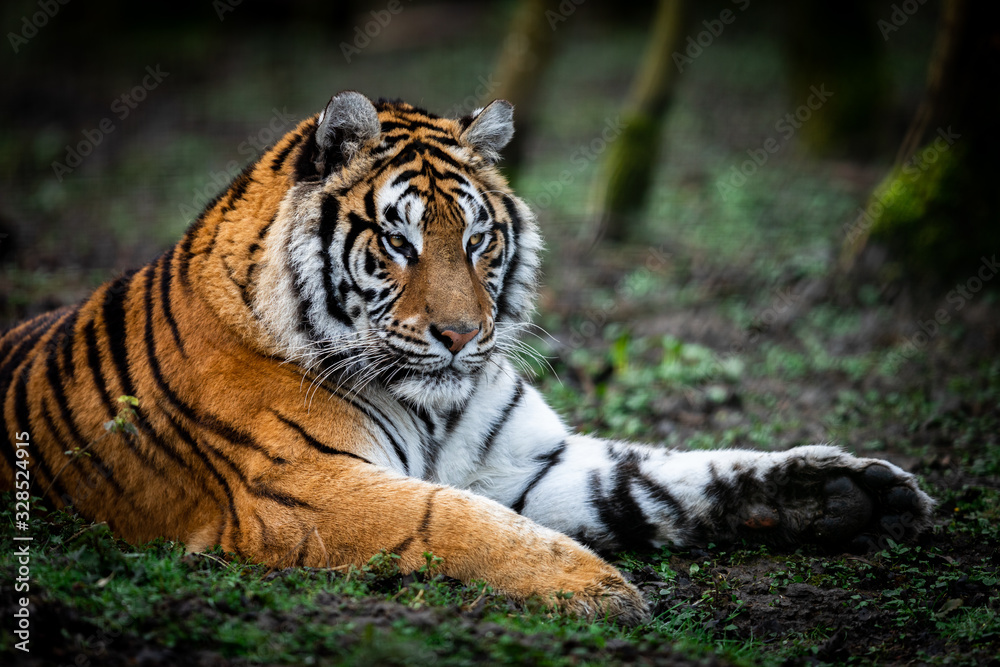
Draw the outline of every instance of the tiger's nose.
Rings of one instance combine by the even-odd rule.
[[[481,331],[479,328],[466,331],[456,331],[451,329],[441,330],[435,325],[430,325],[430,331],[433,336],[444,344],[446,348],[450,350],[452,354],[456,354]]]

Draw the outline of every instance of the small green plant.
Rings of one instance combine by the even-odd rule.
[[[361,568],[364,573],[369,574],[376,579],[387,579],[398,576],[400,572],[399,562],[402,556],[394,553],[390,553],[383,549],[378,553],[371,557],[367,563]]]
[[[133,396],[123,395],[117,398],[117,401],[121,406],[115,418],[106,422],[104,425],[106,431],[114,433],[125,433],[133,435],[137,435],[137,429],[134,422],[137,416],[135,408],[139,406],[139,402],[137,398]]]
[[[438,576],[436,572],[444,562],[444,558],[435,556],[430,551],[422,553],[426,563],[416,570],[419,574],[423,575],[425,579],[430,579],[436,576]]]

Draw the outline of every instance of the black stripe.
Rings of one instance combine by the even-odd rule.
[[[319,233],[323,263],[323,285],[325,296],[325,302],[327,313],[336,320],[347,327],[351,327],[352,323],[339,300],[333,284],[333,261],[330,250],[335,232],[339,219],[339,200],[333,195],[329,195],[322,200]]]
[[[387,553],[401,555],[403,551],[405,551],[413,541],[415,537],[411,536],[406,538],[401,542],[387,551]]]
[[[194,257],[191,248],[195,238],[205,223],[207,211],[202,213],[188,229],[181,241],[175,248],[180,251],[180,255],[178,263],[178,275],[182,287],[186,289],[190,289],[189,270],[190,261]],[[209,204],[212,206],[218,201],[214,200]]]
[[[387,425],[392,423],[390,419],[379,409],[375,406],[367,403],[364,406],[360,397],[349,399],[343,390],[337,390],[338,397],[344,400],[367,416],[370,421],[380,428],[389,440],[393,449],[400,461],[405,472],[409,475],[409,465],[407,456],[405,450]]]
[[[257,238],[262,241],[269,231],[269,230],[276,220],[277,216],[277,212],[275,212],[271,219],[263,226],[259,229]]]
[[[503,409],[498,417],[491,425],[477,454],[477,466],[487,459],[494,445],[497,438],[509,419],[514,409],[520,402],[524,394],[524,381],[519,378],[512,396]]]
[[[448,414],[443,433],[438,443],[429,450],[425,465],[425,469],[429,475],[432,470],[436,477],[438,461],[442,450],[442,444],[448,441],[461,419],[465,412],[469,400],[467,397],[462,403],[452,409]]]
[[[435,124],[426,121],[419,117],[411,116],[403,116],[397,115],[395,120],[389,120],[381,122],[381,132],[387,134],[396,130],[401,130],[412,131],[418,129],[424,129],[439,133],[446,137],[451,138],[445,129]]]
[[[346,456],[352,458],[371,464],[368,460],[353,453],[333,448],[322,443],[310,435],[298,424],[286,418],[276,411],[272,409],[272,411],[280,421],[297,432],[305,441],[311,447],[324,454]]]
[[[637,458],[630,457],[625,461],[616,465],[613,474],[613,487],[609,493],[605,495],[602,490],[599,470],[593,471],[589,477],[590,503],[596,510],[599,519],[614,537],[616,549],[642,549],[649,548],[656,533],[656,526],[648,521],[632,494],[631,484],[639,472]]]
[[[425,172],[433,176],[434,181],[453,181],[457,183],[461,186],[468,184],[468,179],[461,171],[441,170],[437,169],[435,165],[429,161],[424,164]],[[442,190],[448,197],[451,202],[457,203],[457,194],[465,194],[464,189],[460,188]],[[438,187],[443,187],[439,182]]]
[[[419,158],[417,154],[414,150],[407,150],[405,146],[397,152],[393,153],[394,145],[379,159],[374,162],[366,179],[369,182],[379,182],[385,172],[395,169],[415,161]],[[394,138],[388,136],[382,141],[388,146],[395,143],[394,139],[402,142],[411,139],[407,136],[402,136]]]
[[[224,215],[235,208],[237,202],[243,199],[250,184],[254,182],[252,174],[256,167],[258,160],[255,160],[244,167],[242,171],[232,180],[226,190],[228,194],[226,201],[220,212]],[[218,234],[218,227],[216,230],[216,237]]]
[[[294,167],[295,179],[298,181],[310,181],[317,180],[321,175],[317,170],[315,162],[318,151],[318,146],[316,140],[316,120],[311,118],[303,129],[302,127],[304,142],[302,148],[298,153],[296,158]]]
[[[401,118],[398,120],[389,120],[381,122],[380,127],[382,134],[388,134],[396,130],[412,131],[414,129],[420,127],[437,127],[426,123],[422,123],[405,118]]]
[[[260,541],[264,544],[269,544],[273,543],[273,538],[270,531],[265,523],[258,513],[254,512],[253,515],[259,525],[260,531]]]
[[[668,490],[657,483],[644,474],[640,473],[635,478],[636,483],[657,502],[667,506],[673,514],[677,532],[690,537],[695,528],[682,505]]]
[[[248,290],[248,285],[240,282],[235,276],[233,269],[228,264],[228,255],[223,258],[223,263],[225,266],[229,280],[238,290],[243,304],[249,313],[256,318],[257,316],[253,309],[253,305],[250,298]]]
[[[57,313],[49,313],[29,321],[30,327],[25,331],[16,333],[21,336],[12,347],[0,368],[0,389],[4,389],[4,394],[8,393],[12,384],[14,376],[17,370],[34,350],[51,326],[56,318]],[[7,335],[15,335],[13,331]]]
[[[354,278],[349,269],[350,265],[350,256],[353,250],[354,244],[361,233],[367,230],[370,230],[377,235],[379,229],[371,222],[365,220],[352,211],[348,214],[349,230],[346,236],[342,250],[341,265],[344,271],[344,275],[341,279],[349,279],[352,285],[357,287],[357,283]]]
[[[382,124],[383,132],[386,136],[386,139],[407,138],[413,138],[414,130],[419,129],[425,130],[420,137],[421,140],[427,139],[445,146],[458,146],[459,144],[454,137],[441,128],[433,125],[417,121],[413,122],[411,125],[407,125],[392,121],[387,121]],[[389,135],[394,131],[401,131],[396,135]]]
[[[183,287],[188,289],[190,284],[188,274],[190,260],[194,257],[191,250],[194,240],[206,223],[209,215],[229,189],[229,186],[219,192],[208,202],[199,215],[186,231],[179,247],[181,254],[178,272]],[[219,232],[217,227],[214,234]],[[213,234],[212,245],[215,239]]]
[[[721,478],[714,463],[709,463],[708,470],[711,481],[707,484],[704,490],[705,495],[712,500],[712,518],[717,522],[723,522],[727,516],[731,516],[744,500],[750,496],[745,488],[746,482],[746,473],[736,476],[732,483]],[[771,478],[765,475],[765,482],[772,482]]]
[[[11,479],[15,478],[12,471],[16,470],[16,457],[14,440],[12,440],[12,434],[17,433],[16,429],[11,429],[6,423],[6,418],[4,418],[4,428],[0,429],[0,449],[7,464],[12,472]],[[0,414],[3,414],[3,405],[0,405]]]
[[[380,169],[385,166],[385,160],[395,147],[396,145],[411,138],[406,134],[399,134],[390,136],[382,135],[379,148],[381,152],[377,155],[382,159],[373,164],[373,173],[376,169]]]
[[[392,182],[390,186],[395,186],[401,183],[401,182],[408,181],[414,177],[419,175],[421,172],[415,169],[409,169],[411,170],[406,170],[397,175]],[[397,215],[397,222],[398,220],[398,213]]]
[[[418,152],[424,152],[429,154],[433,157],[460,172],[464,171],[463,166],[454,158],[439,147],[422,140],[418,140],[410,144],[409,148]]]
[[[58,339],[58,344],[61,348],[60,369],[62,373],[72,379],[75,375],[74,354],[75,332],[75,327],[78,320],[80,310],[78,306],[72,312],[71,316],[62,322],[53,340]]]
[[[421,347],[426,348],[427,344],[423,339],[412,336],[401,331],[392,331],[392,338],[387,338],[383,341],[386,347],[403,355],[415,359],[440,359],[438,354],[424,353],[408,350],[404,347],[397,344],[393,339],[396,339],[414,344]]]
[[[255,263],[251,263],[247,269],[246,274],[246,283],[242,284],[234,279],[233,282],[238,286],[242,301],[252,315],[256,318],[258,314],[254,311],[252,301],[249,295],[249,287],[252,283],[253,279],[253,275],[256,270],[258,265]]]
[[[105,292],[102,309],[105,337],[120,381],[122,394],[131,396],[135,396],[135,389],[130,373],[128,365],[125,304],[132,279],[136,272],[128,272],[111,283]]]
[[[490,193],[479,193],[482,194],[481,200],[487,209],[489,219],[496,220],[496,212],[494,207],[491,201]],[[501,196],[501,199],[505,199],[508,197]]]
[[[417,530],[418,534],[423,537],[429,529],[436,495],[443,490],[443,487],[438,487],[431,491],[425,503],[425,512],[420,525]],[[426,543],[426,538],[424,538],[424,542]]]
[[[160,280],[159,284],[161,307],[177,348],[183,358],[187,358],[177,322],[173,314],[171,299],[172,278],[171,273],[174,255],[177,246],[174,246],[162,256],[159,262]]]
[[[72,447],[65,442],[56,426],[56,421],[45,400],[39,401],[41,409],[41,423],[49,432],[52,440],[46,439],[46,443],[54,443],[57,452],[63,453],[64,459],[55,461],[54,465],[58,468],[54,476],[49,472],[44,456],[39,456],[38,464],[43,466],[50,481],[55,480],[52,488],[62,491],[58,494],[65,500],[68,494],[62,484],[64,469],[71,467],[75,469],[80,477],[77,481],[76,490],[80,489],[80,484],[84,483],[88,488],[95,488],[89,484],[92,478],[85,478],[81,469],[83,456],[66,453],[71,451]],[[78,499],[73,498],[73,505]],[[79,499],[85,500],[87,496]]]
[[[298,273],[298,267],[293,263],[290,267],[293,274],[292,288],[294,301],[297,305],[298,317],[298,330],[306,335],[309,340],[317,340],[319,336],[312,324],[309,315],[309,302],[303,297],[303,292],[306,282],[305,278]]]
[[[102,311],[106,341],[121,384],[121,394],[136,397],[136,391],[131,375],[128,359],[127,315],[125,305],[136,271],[126,273],[110,284],[104,295]],[[143,449],[141,441],[130,433],[122,433],[122,438],[129,448],[143,463],[159,472],[163,471],[162,467]],[[142,288],[147,304],[151,304],[152,292],[151,287],[154,265],[150,264],[142,269],[144,283]],[[136,416],[135,425],[142,433],[150,434],[144,415],[144,408],[140,406],[133,407]],[[151,316],[151,311],[147,308],[146,316],[148,320]]]
[[[312,509],[312,506],[307,502],[288,494],[258,482],[258,483],[248,485],[248,488],[255,497],[268,499],[287,507],[298,508],[307,508]]]
[[[511,315],[509,301],[510,288],[516,279],[520,263],[520,253],[513,248],[512,237],[515,244],[520,244],[522,222],[514,204],[505,196],[502,200],[506,211],[511,220],[512,234],[505,239],[505,246],[512,255],[508,269],[505,275],[504,288],[497,305],[497,320],[502,319]]]
[[[94,320],[89,320],[83,328],[84,339],[87,352],[88,367],[90,368],[94,384],[101,396],[108,418],[113,419],[116,415],[113,401],[102,368],[99,349],[96,337],[96,330]]]
[[[447,438],[452,434],[460,422],[462,417],[464,414],[467,403],[463,402],[461,405],[457,406],[450,411],[446,419],[445,430],[444,436]]]
[[[401,135],[397,137],[385,137],[382,142],[387,144],[405,141],[402,146],[397,149],[394,155],[374,164],[371,171],[371,180],[375,182],[384,170],[404,165],[416,160],[420,153],[426,153],[451,167],[459,173],[463,173],[467,170],[454,158],[439,147],[420,139],[416,139],[409,135]],[[428,163],[425,158],[425,168]]]
[[[566,441],[563,441],[553,450],[549,453],[535,458],[542,466],[524,489],[519,497],[511,506],[514,511],[521,514],[525,506],[528,495],[534,488],[547,474],[552,468],[559,464],[561,458],[567,447]]]
[[[369,220],[373,222],[377,220],[377,215],[374,197],[374,187],[370,187],[364,196],[365,212]]]
[[[300,144],[303,138],[301,134],[295,134],[290,138],[288,145],[276,154],[271,164],[272,171],[277,172],[281,170],[288,156],[294,148]]]

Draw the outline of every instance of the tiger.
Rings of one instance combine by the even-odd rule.
[[[116,536],[134,544],[160,538],[182,542],[190,553],[215,548],[273,567],[358,568],[380,553],[394,555],[403,574],[424,566],[427,552],[441,559],[438,572],[458,580],[483,582],[517,602],[537,598],[558,612],[634,625],[648,619],[648,602],[607,559],[618,551],[739,542],[788,546],[810,543],[844,550],[885,538],[910,539],[930,526],[934,502],[912,475],[888,461],[856,457],[831,445],[809,445],[773,452],[732,449],[683,451],[574,433],[519,371],[511,355],[535,308],[542,242],[536,217],[499,171],[500,152],[513,137],[513,105],[501,99],[460,118],[445,118],[398,100],[371,100],[357,91],[342,92],[260,154],[206,207],[175,245],[141,269],[116,276],[79,304],[28,319],[0,337],[0,395],[3,399],[3,487],[26,501],[23,480],[48,504],[108,525]],[[107,428],[120,419],[122,398],[135,397],[129,428]]]

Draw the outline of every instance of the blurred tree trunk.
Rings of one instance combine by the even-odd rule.
[[[494,67],[497,89],[490,91],[480,102],[484,105],[494,99],[506,99],[515,106],[516,122],[516,131],[513,139],[503,151],[505,170],[512,181],[516,176],[522,161],[526,137],[531,135],[541,80],[552,58],[555,32],[563,16],[546,7],[552,3],[545,0],[520,0],[515,8],[513,17]],[[556,16],[557,23],[553,24],[552,16]]]
[[[871,15],[871,0],[840,0],[836,2],[802,2],[798,0],[786,0],[780,4],[784,15],[783,41],[792,105],[805,104],[815,86],[831,91],[832,95],[798,130],[798,140],[809,150],[818,155],[869,157],[893,148],[884,144],[886,134],[880,120],[885,118],[891,101],[889,79],[886,71],[884,42],[886,38],[880,31],[878,21]]]
[[[901,277],[911,282],[978,278],[986,280],[981,268],[986,258],[991,278],[998,271],[992,263],[995,254],[1000,254],[1000,188],[997,184],[1000,135],[997,125],[1000,115],[1000,29],[994,5],[983,0],[944,0],[934,51],[929,64],[925,96],[901,145],[895,167],[875,190],[867,206],[847,228],[843,257],[845,266],[857,276],[888,281]],[[888,259],[873,266],[880,255]]]
[[[659,0],[648,43],[622,115],[622,134],[611,142],[597,185],[597,207],[599,223],[598,239],[605,238],[613,242],[620,242],[627,239],[638,215],[645,205],[658,155],[663,121],[670,106],[679,72],[671,55],[680,50],[686,5],[685,0]]]

